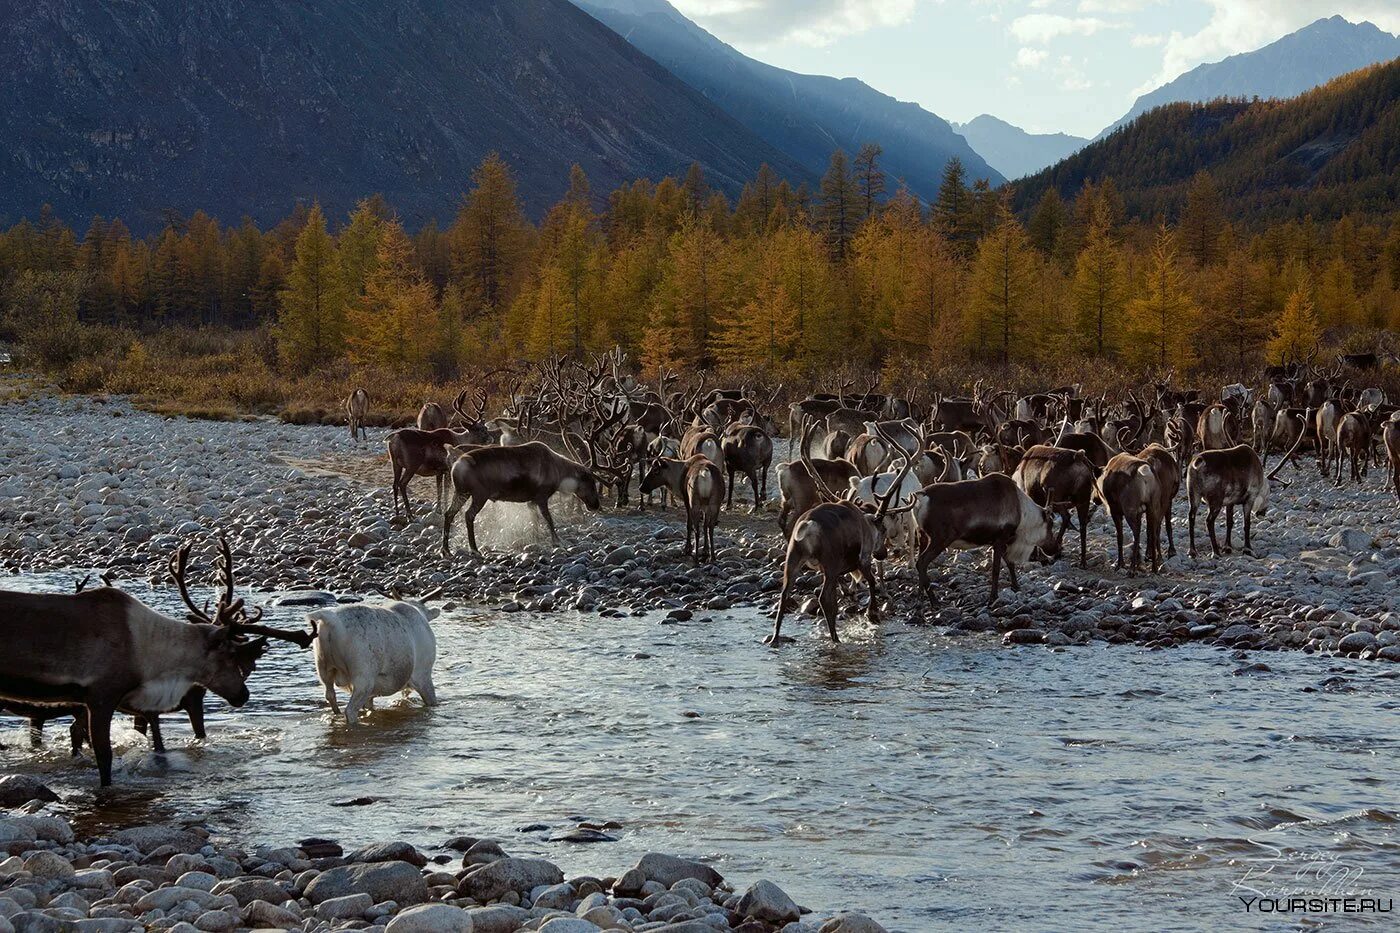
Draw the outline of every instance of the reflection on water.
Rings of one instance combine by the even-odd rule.
[[[135,732],[122,730],[117,787],[97,800],[92,764],[67,759],[65,730],[51,726],[47,749],[31,755],[18,722],[0,719],[0,769],[32,771],[73,796],[76,817],[89,828],[196,814],[245,839],[281,843],[317,834],[350,843],[403,837],[430,847],[459,832],[494,834],[512,851],[552,857],[569,872],[615,873],[646,849],[708,856],[736,882],[769,876],[805,904],[865,909],[894,929],[1267,928],[1268,919],[1245,914],[1232,885],[1287,891],[1348,888],[1390,898],[1400,894],[1400,844],[1393,780],[1399,746],[1389,727],[1399,700],[1394,669],[1289,653],[1265,657],[1273,671],[1235,675],[1242,662],[1211,648],[1152,653],[1135,647],[1007,650],[889,622],[876,631],[853,619],[838,647],[798,625],[798,642],[775,653],[758,644],[770,622],[756,613],[728,613],[675,626],[647,619],[473,613],[450,612],[437,621],[439,707],[426,711],[413,700],[382,701],[355,732],[325,710],[309,656],[282,645],[253,677],[253,701],[242,710],[212,709],[208,743],[192,743],[185,724],[167,716],[168,756],[159,761]],[[564,828],[574,817],[622,822],[619,843],[570,847],[516,829],[536,822]],[[68,590],[71,580],[55,578],[25,583]],[[332,806],[359,796],[377,798],[369,806]],[[275,623],[296,623],[295,613],[271,611]]]

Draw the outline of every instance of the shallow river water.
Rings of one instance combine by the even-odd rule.
[[[66,795],[75,819],[89,828],[192,816],[241,839],[285,843],[314,834],[352,843],[403,837],[430,851],[454,833],[491,834],[515,854],[541,853],[571,873],[616,873],[647,849],[706,857],[737,884],[768,877],[808,906],[863,910],[893,929],[1293,929],[1301,918],[1248,914],[1238,894],[1368,892],[1385,900],[1400,894],[1400,809],[1394,780],[1400,752],[1393,730],[1400,691],[1396,668],[1281,652],[1240,659],[1207,647],[1153,653],[1137,647],[1005,648],[890,622],[877,631],[850,619],[839,647],[794,619],[795,644],[773,652],[758,642],[771,622],[757,613],[726,613],[666,626],[655,616],[611,619],[456,610],[437,620],[439,707],[424,711],[415,699],[382,701],[358,733],[329,718],[308,655],[280,645],[252,676],[253,701],[235,712],[211,697],[210,739],[194,744],[181,714],[164,717],[170,753],[159,761],[124,724],[116,789],[95,800],[91,760],[69,761],[66,729],[51,723],[45,751],[31,754],[19,721],[0,718],[0,771],[35,772]],[[549,843],[530,823],[566,830],[575,817],[621,822],[614,844]],[[67,590],[71,576],[0,580],[0,586]],[[132,591],[172,611],[169,592]],[[331,803],[364,796],[379,798],[368,806],[338,808]],[[296,612],[274,609],[268,619],[297,625]],[[1237,674],[1255,660],[1273,670]]]

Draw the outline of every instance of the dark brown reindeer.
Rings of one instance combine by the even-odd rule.
[[[1152,443],[1137,454],[1152,466],[1157,482],[1157,513],[1164,524],[1167,543],[1166,557],[1170,558],[1176,555],[1172,522],[1172,512],[1173,504],[1181,485],[1181,470],[1171,450],[1160,444]],[[1160,555],[1160,541],[1157,545]]]
[[[1147,525],[1147,546],[1148,558],[1155,573],[1160,567],[1158,548],[1160,516],[1157,511],[1160,497],[1154,468],[1148,461],[1125,452],[1113,456],[1096,482],[1096,497],[1106,508],[1115,526],[1117,545],[1117,558],[1116,569],[1122,570],[1124,545],[1123,526],[1125,519],[1133,535],[1131,569],[1135,574],[1139,568],[1141,555],[1140,542],[1144,517]]]
[[[250,698],[245,681],[272,637],[307,647],[311,641],[310,633],[285,631],[259,625],[260,609],[248,614],[241,598],[234,597],[234,576],[227,540],[222,541],[219,572],[222,591],[213,610],[197,607],[188,592],[186,579],[189,545],[181,546],[169,563],[188,613],[188,621],[164,615],[119,589],[105,586],[72,594],[35,594],[0,590],[0,639],[6,647],[0,654],[0,701],[84,709],[102,786],[111,785],[111,718],[117,710],[153,715],[175,709],[195,685],[204,686],[237,708]]]
[[[441,404],[436,401],[428,401],[421,406],[416,418],[416,425],[419,430],[426,431],[432,431],[447,428],[449,424],[449,416]]]
[[[356,441],[367,438],[367,431],[365,427],[365,421],[368,411],[369,399],[366,390],[361,387],[356,387],[345,400],[345,407],[350,435]]]
[[[1400,501],[1400,422],[1395,414],[1383,426],[1382,435],[1390,472],[1391,480],[1397,501]]]
[[[727,477],[727,508],[732,511],[733,507],[734,476],[736,472],[747,476],[754,496],[752,512],[756,513],[767,496],[767,478],[773,456],[773,446],[771,436],[760,427],[736,422],[725,431],[721,439],[722,465]]]
[[[1277,481],[1277,474],[1290,459],[1302,439],[1300,435],[1294,446],[1266,477],[1260,456],[1249,445],[1240,445],[1222,450],[1201,451],[1193,458],[1187,472],[1187,487],[1190,557],[1196,557],[1195,527],[1198,508],[1203,501],[1207,507],[1207,527],[1214,557],[1222,553],[1215,532],[1216,517],[1223,508],[1226,512],[1226,553],[1230,552],[1235,506],[1243,507],[1244,542],[1245,552],[1250,553],[1251,515],[1264,515],[1271,483]]]
[[[475,538],[475,517],[489,501],[532,503],[546,522],[552,540],[557,543],[559,539],[548,504],[555,493],[574,494],[590,512],[600,509],[598,473],[605,470],[615,475],[629,466],[599,466],[594,445],[600,430],[596,429],[588,443],[590,466],[560,455],[543,443],[533,442],[510,447],[480,447],[463,453],[451,466],[452,499],[444,514],[442,548],[443,555],[450,555],[450,532],[455,518],[466,504],[465,520],[471,551],[481,554]]]
[[[914,495],[912,509],[921,532],[922,548],[916,565],[922,590],[932,601],[928,576],[928,565],[946,550],[988,547],[992,550],[990,603],[994,603],[999,592],[1001,564],[1006,564],[1013,589],[1019,589],[1015,565],[1026,562],[1038,548],[1049,560],[1059,556],[1058,540],[1054,531],[1054,512],[1036,504],[1009,476],[994,473],[975,480],[930,485]]]
[[[798,458],[780,464],[777,468],[777,479],[781,500],[781,505],[778,520],[784,535],[788,535],[795,519],[824,500],[817,479],[813,478],[811,470],[815,469],[822,484],[829,490],[848,488],[851,479],[860,476],[850,461],[815,458],[802,459]]]
[[[1035,503],[1059,514],[1061,518],[1060,529],[1056,537],[1056,550],[1061,552],[1066,531],[1070,524],[1070,509],[1077,511],[1080,540],[1080,567],[1087,567],[1087,532],[1098,470],[1083,451],[1047,445],[1035,445],[1028,450],[1013,474],[1014,481]]]
[[[479,418],[485,403],[485,394],[478,392],[475,413],[468,413],[464,406],[468,391],[462,390],[452,405],[465,426],[457,429],[445,427],[428,430],[417,428],[404,428],[390,433],[385,440],[393,472],[392,489],[394,500],[394,515],[398,515],[401,503],[408,522],[413,518],[408,488],[411,480],[418,476],[432,476],[436,485],[436,511],[441,512],[445,503],[452,448],[466,448],[488,444],[491,440],[490,431]]]
[[[700,454],[685,461],[658,457],[641,484],[642,495],[665,487],[682,502],[686,511],[687,527],[685,554],[694,555],[695,563],[714,562],[714,533],[725,492],[724,478],[717,466]]]
[[[839,642],[836,622],[838,585],[847,574],[856,574],[865,581],[869,593],[868,615],[872,624],[878,620],[876,585],[873,561],[885,556],[885,516],[895,510],[890,507],[898,495],[904,475],[912,466],[907,462],[876,507],[867,509],[840,498],[822,481],[820,470],[805,454],[806,440],[804,436],[802,462],[815,482],[823,501],[801,514],[793,525],[785,556],[782,587],[773,631],[764,642],[776,648],[781,644],[781,625],[791,600],[791,591],[802,568],[820,571],[823,580],[818,599],[832,642]]]
[[[1362,409],[1344,414],[1337,424],[1336,433],[1337,464],[1336,471],[1336,482],[1341,483],[1342,461],[1350,456],[1349,478],[1359,485],[1367,474],[1372,443],[1372,427],[1370,414]]]

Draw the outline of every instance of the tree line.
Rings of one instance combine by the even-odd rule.
[[[21,337],[67,326],[267,328],[282,368],[300,373],[345,364],[391,368],[424,377],[448,378],[482,363],[626,347],[649,371],[741,366],[806,377],[840,366],[979,363],[1031,365],[1078,358],[1152,369],[1214,367],[1246,372],[1266,360],[1306,358],[1324,346],[1371,349],[1400,323],[1400,224],[1347,216],[1326,225],[1306,220],[1245,225],[1229,222],[1213,177],[1198,172],[1173,216],[1129,217],[1113,181],[1086,181],[1069,201],[1050,188],[1022,217],[1013,213],[1009,193],[969,179],[957,159],[948,163],[936,199],[926,205],[883,175],[878,146],[864,146],[854,159],[838,150],[816,191],[791,186],[764,165],[734,202],[708,185],[698,165],[681,178],[638,180],[600,196],[575,166],[566,195],[536,224],[524,216],[509,165],[493,154],[479,165],[450,225],[406,230],[382,197],[367,198],[346,218],[327,218],[316,203],[299,207],[274,227],[225,226],[203,213],[173,219],[155,236],[135,238],[119,220],[94,217],[81,236],[46,212],[0,233],[0,336]]]

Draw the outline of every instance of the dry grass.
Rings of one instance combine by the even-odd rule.
[[[202,329],[170,329],[151,336],[110,328],[88,328],[101,335],[92,341],[97,350],[52,374],[64,391],[86,394],[105,393],[129,395],[138,407],[155,413],[228,421],[251,416],[272,416],[295,424],[339,424],[344,422],[343,401],[356,386],[365,386],[371,398],[369,425],[396,426],[409,422],[426,399],[448,400],[450,388],[408,374],[343,366],[316,373],[288,373],[277,366],[273,342],[265,331],[246,332]]]

